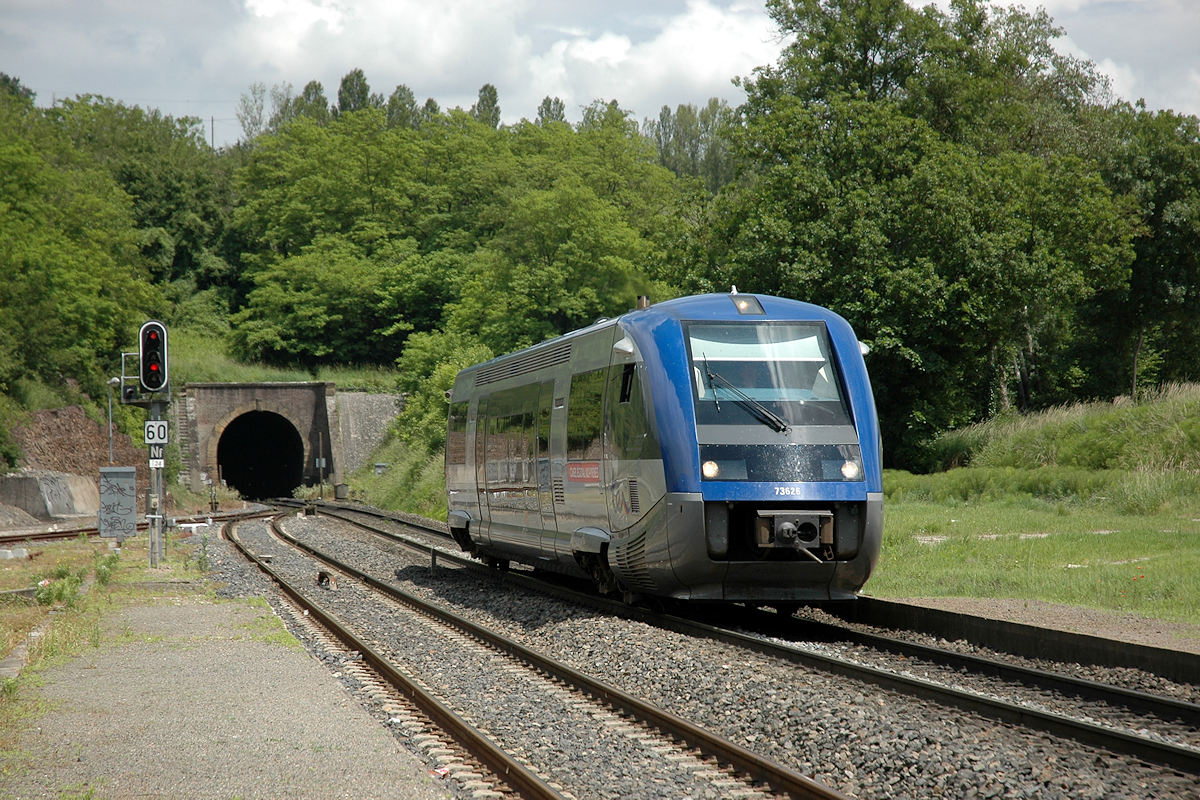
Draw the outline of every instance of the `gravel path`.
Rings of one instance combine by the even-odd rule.
[[[271,610],[241,602],[214,602],[191,590],[144,605],[117,608],[103,615],[100,645],[64,663],[44,668],[36,682],[23,683],[21,699],[37,703],[40,711],[18,723],[17,735],[0,753],[0,798],[91,797],[118,800],[138,798],[286,798],[320,800],[327,798],[447,798],[455,795],[429,774],[428,767],[401,746],[324,667],[299,648],[282,644],[269,633],[278,630]]]

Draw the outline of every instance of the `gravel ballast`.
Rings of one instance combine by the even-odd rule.
[[[862,797],[1002,797],[1081,798],[1133,797],[1194,798],[1200,795],[1200,779],[947,709],[858,682],[800,668],[722,644],[685,637],[636,622],[607,616],[446,566],[431,575],[427,557],[409,555],[326,519],[302,517],[286,520],[286,530],[382,578],[397,580],[402,589],[468,614],[475,622],[496,628],[539,650],[569,663],[847,793]]]

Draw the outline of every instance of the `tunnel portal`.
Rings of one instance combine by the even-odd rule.
[[[226,484],[235,489],[246,499],[256,500],[274,497],[287,497],[303,483],[304,453],[303,441],[295,426],[281,414],[265,411],[251,411],[237,417],[228,424],[220,437],[217,450],[217,461]]]

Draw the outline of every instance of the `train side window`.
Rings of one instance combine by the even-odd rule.
[[[603,402],[606,369],[601,369],[572,375],[568,402],[567,441],[567,455],[569,459],[596,459],[600,457]]]
[[[614,371],[609,384],[609,399],[608,422],[613,449],[616,456],[623,459],[643,459],[660,457],[658,444],[653,434],[649,415],[651,411],[647,404],[642,381],[635,364],[624,365],[619,374]]]
[[[538,408],[537,437],[537,458],[548,458],[551,421],[551,408],[554,385],[552,381],[543,383],[541,387]]]
[[[634,383],[635,365],[631,363],[624,365],[622,374],[620,391],[619,402],[624,403],[630,402]]]
[[[466,437],[469,403],[464,401],[450,404],[448,418],[446,452],[446,462],[455,465],[466,465]]]

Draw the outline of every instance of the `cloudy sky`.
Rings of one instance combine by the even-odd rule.
[[[242,133],[235,115],[239,99],[257,81],[269,87],[287,82],[298,92],[309,80],[319,80],[333,101],[342,76],[355,67],[363,69],[373,91],[387,96],[401,82],[411,87],[420,102],[432,96],[444,107],[470,107],[484,82],[497,86],[504,122],[534,117],[544,95],[561,97],[573,122],[582,107],[596,99],[615,99],[639,119],[656,116],[662,105],[701,104],[714,95],[738,104],[743,96],[731,79],[775,60],[781,43],[759,0],[0,0],[0,71],[13,75],[36,93],[39,106],[82,93],[100,94],[131,105],[157,108],[172,116],[200,116],[218,146],[236,141]],[[1065,52],[1094,61],[1111,78],[1118,97],[1200,116],[1200,0],[1044,0],[1043,5],[1067,35],[1057,44]]]

